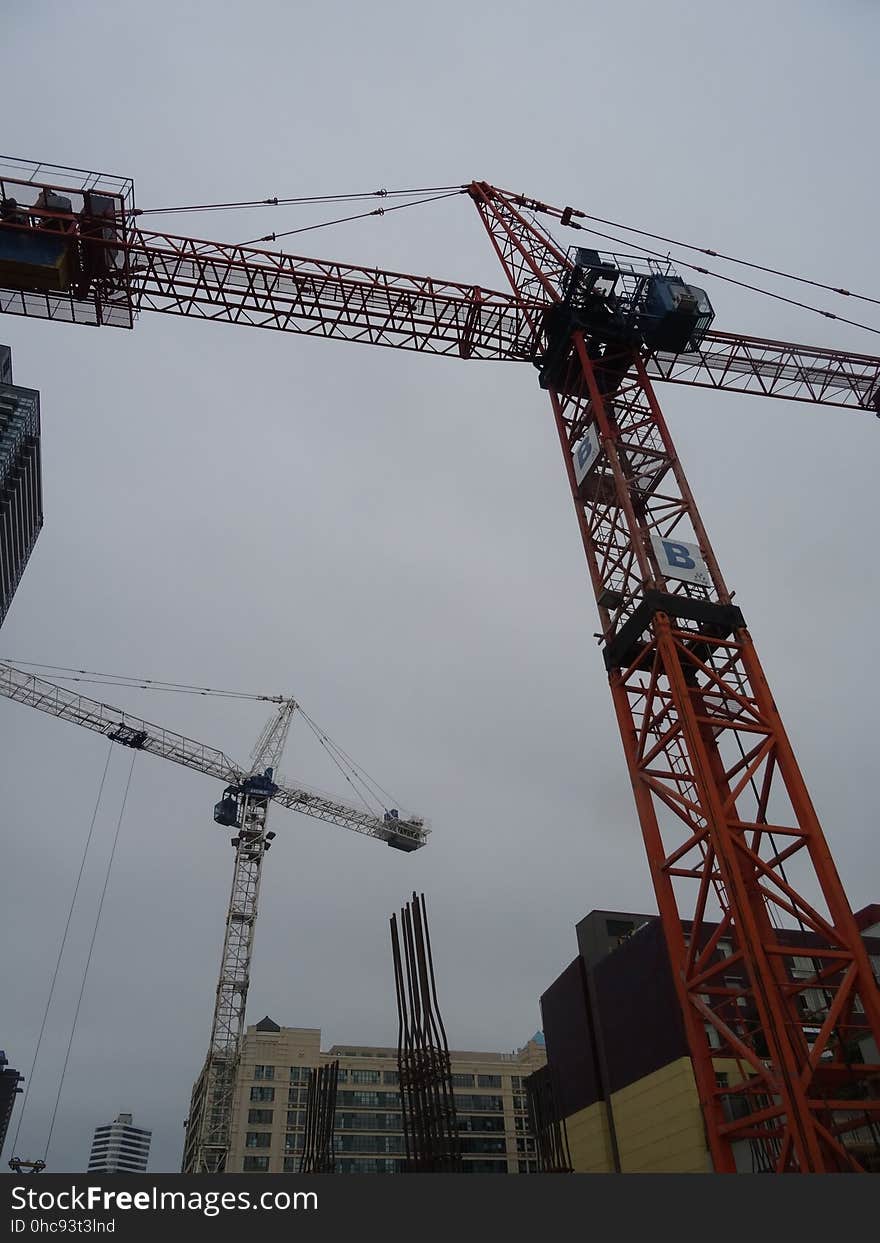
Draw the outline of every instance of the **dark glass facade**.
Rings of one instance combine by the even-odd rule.
[[[0,345],[0,625],[5,618],[43,523],[40,435],[39,392],[12,384],[11,353],[7,347]]]
[[[16,1096],[22,1089],[18,1086],[24,1080],[17,1070],[9,1067],[5,1053],[0,1049],[0,1153],[2,1153],[9,1123],[14,1106]]]

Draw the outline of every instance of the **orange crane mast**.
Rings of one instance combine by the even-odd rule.
[[[138,312],[151,310],[472,359],[531,362],[548,394],[599,614],[603,655],[679,999],[715,1170],[733,1173],[742,1143],[762,1148],[765,1167],[782,1173],[862,1170],[847,1136],[880,1120],[880,1065],[880,993],[849,904],[738,604],[732,602],[656,396],[655,380],[759,394],[880,413],[880,358],[714,331],[710,299],[662,264],[637,264],[590,250],[561,248],[538,217],[576,226],[578,214],[475,181],[460,188],[475,206],[511,288],[506,292],[138,229],[131,181],[9,160],[0,165],[0,310],[41,318],[132,327]],[[785,926],[810,933],[810,968]],[[722,1090],[714,1073],[719,1057],[739,1070]]]

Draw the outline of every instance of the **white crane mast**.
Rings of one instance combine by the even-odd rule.
[[[276,834],[267,831],[267,813],[272,800],[309,816],[382,840],[392,847],[410,852],[425,845],[430,831],[421,817],[401,816],[396,809],[386,810],[381,817],[308,789],[278,784],[275,778],[297,703],[291,698],[265,697],[279,706],[260,736],[247,770],[218,750],[9,665],[0,664],[0,695],[101,734],[122,745],[141,750],[225,782],[225,791],[213,812],[216,822],[234,829],[235,859],[209,1048],[204,1067],[194,1089],[187,1126],[183,1172],[223,1173],[228,1149],[235,1075],[243,1032],[263,860]]]
[[[221,1173],[225,1166],[233,1104],[236,1067],[245,1023],[245,1014],[258,908],[262,863],[274,835],[267,833],[268,806],[276,787],[273,777],[284,748],[296,704],[293,699],[284,700],[262,733],[251,757],[251,770],[244,780],[229,787],[215,809],[215,821],[236,827],[237,833],[232,839],[235,857],[209,1047],[205,1065],[193,1093],[187,1125],[183,1172]]]

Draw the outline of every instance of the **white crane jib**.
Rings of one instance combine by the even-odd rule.
[[[239,784],[258,771],[264,739],[269,746],[278,735],[275,726],[280,715],[286,714],[285,704],[296,708],[296,701],[279,697],[262,697],[264,701],[279,704],[279,712],[267,726],[253,753],[251,767],[242,767],[220,750],[144,720],[134,715],[0,662],[0,695],[101,734],[118,743],[144,751],[232,785]],[[353,807],[326,794],[292,786],[277,785],[271,799],[290,809],[383,841],[392,847],[406,851],[416,850],[426,844],[430,829],[421,817],[396,815],[392,809],[379,816],[363,809]]]
[[[191,1100],[183,1165],[184,1172],[222,1173],[228,1148],[236,1065],[243,1032],[263,860],[276,834],[267,830],[268,807],[272,801],[304,814],[380,840],[397,849],[409,852],[424,847],[430,831],[421,817],[403,816],[395,809],[386,809],[381,816],[348,805],[322,793],[277,783],[275,777],[297,703],[291,698],[263,697],[278,706],[257,742],[248,768],[238,765],[223,752],[14,667],[0,663],[0,695],[99,733],[119,744],[149,753],[225,782],[225,791],[213,810],[216,823],[234,829],[235,860],[208,1055]]]

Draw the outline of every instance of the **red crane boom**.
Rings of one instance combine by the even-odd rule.
[[[131,326],[138,311],[151,310],[466,358],[533,362],[550,400],[600,617],[604,658],[676,985],[715,1169],[733,1172],[740,1141],[761,1147],[765,1168],[802,1173],[863,1168],[846,1137],[880,1118],[880,1067],[864,1061],[870,1037],[880,1046],[880,994],[858,929],[746,626],[726,586],[654,391],[654,379],[880,412],[880,358],[708,330],[700,291],[655,268],[642,273],[591,252],[564,252],[535,218],[544,212],[564,223],[571,213],[476,182],[467,187],[510,284],[509,292],[149,232],[134,227],[132,184],[66,171],[49,186],[44,167],[0,178],[0,310],[85,323]],[[783,925],[786,920],[812,936],[809,968]],[[736,1069],[723,1090],[715,1081],[718,1058]]]

